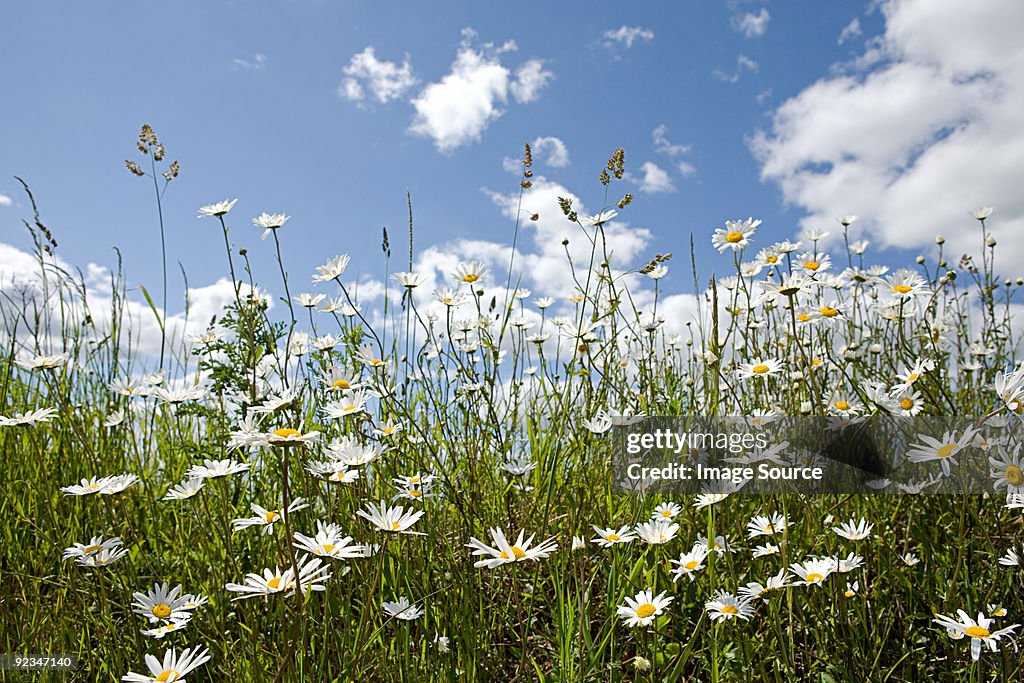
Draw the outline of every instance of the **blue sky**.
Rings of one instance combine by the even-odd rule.
[[[114,245],[122,250],[130,282],[158,289],[159,243],[151,186],[124,170],[141,123],[151,123],[183,171],[164,196],[170,262],[181,261],[193,286],[208,285],[226,273],[221,237],[214,222],[196,220],[196,207],[229,197],[240,200],[229,217],[235,244],[250,248],[261,280],[276,285],[270,246],[250,220],[264,210],[293,216],[280,235],[296,289],[312,289],[306,274],[334,253],[351,253],[353,271],[381,277],[380,227],[393,233],[394,270],[405,269],[406,188],[412,193],[418,250],[436,246],[434,265],[449,262],[442,255],[486,256],[511,240],[512,222],[499,195],[515,195],[519,177],[505,168],[507,158],[520,158],[523,142],[548,137],[534,166],[549,194],[571,191],[593,212],[602,202],[596,175],[615,147],[624,146],[630,175],[612,194],[637,193],[621,230],[640,236],[618,252],[636,266],[667,250],[678,256],[664,284],[671,291],[693,291],[685,257],[693,231],[703,276],[728,264],[710,248],[709,235],[727,219],[761,218],[758,246],[816,227],[838,232],[837,214],[859,214],[858,228],[875,246],[902,245],[909,250],[877,254],[879,261],[899,261],[930,244],[936,231],[973,245],[966,211],[980,205],[998,205],[995,228],[1021,254],[1024,205],[1011,178],[1019,180],[1021,135],[1008,116],[1020,101],[1021,50],[1011,29],[1022,24],[1020,3],[993,1],[978,9],[948,0],[863,2],[475,3],[210,2],[196,3],[141,2],[126,6],[73,3],[22,3],[5,6],[0,32],[5,99],[0,181],[0,242],[22,251],[30,244],[20,223],[28,208],[12,175],[27,179],[68,263],[112,266]],[[962,163],[988,148],[1003,152],[980,169]],[[552,227],[523,248],[537,250],[561,228]],[[524,207],[547,217],[558,209],[550,204]],[[986,29],[986,45],[969,36],[974,26]],[[465,237],[490,245],[465,248]],[[547,154],[565,148],[562,160]]]

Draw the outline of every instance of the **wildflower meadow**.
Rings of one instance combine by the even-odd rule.
[[[182,171],[152,128],[143,126],[123,180],[154,196],[152,229],[164,244],[183,238],[168,226],[190,219],[223,239],[223,271],[233,290],[225,306],[189,335],[167,323],[167,279],[177,274],[164,258],[161,287],[136,288],[116,269],[102,303],[91,300],[81,274],[60,264],[57,234],[26,178],[24,224],[36,248],[32,281],[4,291],[0,401],[0,653],[78,657],[70,671],[5,671],[8,680],[241,681],[1012,681],[1024,678],[1017,640],[1024,611],[1021,567],[1024,476],[1021,454],[1024,379],[1014,307],[1023,281],[996,272],[995,209],[963,207],[958,229],[976,236],[974,254],[947,253],[939,235],[932,251],[901,267],[881,265],[865,242],[850,238],[851,214],[797,242],[762,240],[756,217],[723,216],[719,225],[692,227],[692,240],[715,246],[714,263],[687,253],[652,253],[640,262],[623,262],[609,246],[607,227],[644,200],[621,190],[629,159],[621,148],[594,170],[587,216],[570,199],[524,208],[507,229],[513,247],[538,211],[564,219],[571,291],[526,291],[514,247],[504,264],[462,261],[435,290],[418,269],[414,198],[408,198],[409,225],[371,234],[380,244],[379,261],[360,270],[379,272],[387,290],[369,306],[352,285],[345,240],[368,239],[365,232],[324,235],[322,264],[312,273],[287,271],[283,254],[312,247],[290,240],[291,217],[236,188],[211,188],[210,203],[176,216],[166,199]],[[869,492],[751,493],[740,483],[685,492],[622,474],[615,430],[646,418],[741,418],[753,434],[780,420],[805,417],[840,430],[882,418],[956,417],[963,427],[915,436],[904,457],[922,473],[914,479],[872,475]],[[661,280],[669,269],[693,274],[693,316],[667,332]],[[786,442],[737,448],[734,463],[801,466],[820,458]],[[125,302],[134,297],[159,332],[159,351],[143,353]],[[981,463],[979,491],[944,490],[967,461]],[[520,191],[534,182],[529,144],[518,159]],[[248,257],[258,250],[274,256],[277,268],[258,271]],[[701,449],[684,449],[685,462],[705,463]],[[654,291],[641,305],[633,295],[642,288]]]

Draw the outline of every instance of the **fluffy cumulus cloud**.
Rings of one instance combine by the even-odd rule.
[[[967,3],[950,0],[890,0],[880,5],[885,19],[884,34],[868,41],[864,53],[844,71],[840,68],[786,101],[775,111],[770,127],[753,135],[750,146],[761,163],[761,178],[778,184],[786,201],[804,210],[803,228],[834,226],[836,215],[854,213],[862,217],[857,224],[883,246],[922,248],[933,243],[936,232],[946,235],[948,253],[977,253],[981,237],[965,211],[984,204],[998,207],[989,224],[1000,243],[1001,262],[1017,271],[1024,254],[1024,197],[1018,188],[1024,173],[1024,140],[1018,120],[1024,105],[1024,44],[1019,39],[1019,27],[1024,25],[1024,4],[1013,0]]]
[[[13,200],[8,196],[4,194],[0,193],[0,206],[8,207],[13,205]]]
[[[641,175],[637,177],[627,173],[629,179],[636,183],[640,192],[647,194],[674,192],[676,189],[667,171],[651,161],[646,161],[640,167]]]
[[[746,12],[734,15],[731,19],[731,24],[733,29],[748,38],[762,35],[767,31],[767,27],[771,17],[767,9],[762,7],[758,13]]]
[[[352,101],[360,102],[366,99],[366,90],[381,104],[400,98],[418,82],[413,74],[409,55],[405,56],[401,64],[379,59],[372,46],[368,46],[361,52],[354,55],[343,71],[345,77],[338,91],[341,96]]]
[[[603,32],[602,37],[602,44],[607,48],[611,50],[622,49],[631,49],[636,43],[643,42],[651,42],[654,38],[655,33],[651,29],[639,26],[630,26],[624,25],[616,29],[610,29]]]
[[[510,96],[520,104],[536,100],[540,92],[553,77],[540,60],[530,59],[514,71],[502,63],[503,55],[516,49],[515,44],[510,41],[497,48],[489,43],[477,48],[471,42],[475,34],[467,32],[449,72],[438,81],[427,84],[411,102],[416,112],[409,132],[432,139],[439,151],[448,152],[480,138],[484,130],[503,113]]]
[[[563,168],[570,164],[569,152],[565,144],[560,138],[552,136],[537,137],[532,144],[533,155],[544,160],[542,161],[549,166],[557,168]]]

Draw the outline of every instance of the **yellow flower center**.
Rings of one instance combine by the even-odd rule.
[[[329,554],[333,552],[336,548],[336,546],[332,544],[323,544],[321,547],[321,552],[325,554]]]
[[[621,540],[619,535],[612,533],[614,534],[609,534],[605,537],[607,541],[615,542]]]
[[[808,270],[815,271],[820,268],[820,263],[814,260],[806,262],[802,267]]]
[[[156,676],[154,680],[163,683],[172,682],[178,680],[181,676],[180,672],[168,668]]]
[[[171,610],[170,606],[164,603],[156,604],[152,609],[152,614],[157,617],[162,619],[167,617],[171,614]]]
[[[699,563],[697,560],[691,560],[686,562],[683,566],[686,570],[691,571],[695,570]]]
[[[738,607],[731,605],[726,605],[721,608],[721,612],[724,614],[728,614],[733,615],[738,614]]]
[[[278,518],[279,514],[277,511],[267,511],[264,516],[266,523],[270,524],[274,522]]]
[[[763,374],[768,373],[770,369],[768,365],[762,364],[758,364],[752,368],[752,372],[756,374]]]
[[[522,549],[517,546],[512,546],[511,549],[516,560],[523,559],[526,555]],[[510,559],[506,551],[503,550],[499,556],[501,559],[508,560]]]
[[[401,524],[398,522],[392,522],[391,525],[391,530],[394,531],[401,529]]]
[[[835,407],[839,410],[844,411],[849,410],[850,405],[847,401],[840,400],[835,403]]]
[[[274,590],[277,590],[281,584],[282,581],[282,577],[274,577],[267,582],[268,587]]]
[[[805,581],[809,583],[820,583],[824,578],[822,574],[811,572],[813,573],[808,573],[805,577]]]
[[[978,626],[972,626],[965,629],[964,632],[967,635],[973,638],[988,638],[990,635],[990,631],[984,627]]]
[[[906,379],[906,383],[912,383],[916,381],[919,377],[919,373],[911,373]]]
[[[418,490],[409,490],[408,493],[411,497],[417,498],[422,496],[422,492]]]
[[[741,242],[744,238],[743,232],[735,231],[731,231],[726,234],[725,239],[727,243],[733,244]]]
[[[811,318],[808,314],[804,313],[802,313],[797,316],[797,319],[801,322],[807,322],[811,320]]]
[[[332,388],[338,389],[347,390],[351,388],[350,384],[347,380],[343,379],[336,379],[332,384]]]
[[[298,430],[291,428],[281,428],[274,431],[273,434],[278,437],[285,438],[301,435]]]
[[[471,283],[476,282],[479,278],[478,274],[472,273],[467,273],[463,278],[463,282]]]
[[[102,549],[102,545],[91,545],[86,547],[82,551],[83,555],[90,554],[97,552]]]
[[[834,317],[838,315],[838,310],[835,308],[826,306],[820,309],[821,316],[830,317]]]
[[[941,458],[945,458],[950,457],[953,453],[957,446],[956,444],[946,444],[937,449],[936,455]]]
[[[904,294],[908,293],[912,291],[912,287],[902,284],[892,286],[892,291],[900,294]]]
[[[846,590],[844,593],[845,597],[849,598],[854,596],[855,592],[851,590]]]
[[[665,518],[669,518],[673,515],[672,514],[671,510],[666,510],[662,511],[661,516]]]
[[[767,263],[772,264],[777,263],[778,259],[779,258],[775,255],[770,255],[765,258]]]
[[[636,612],[636,616],[640,618],[647,618],[655,614],[657,608],[653,604],[649,603],[645,603],[637,607]]]
[[[811,365],[817,367],[815,366],[820,366],[822,363],[821,359],[816,358],[811,360]]]
[[[906,410],[910,410],[914,405],[913,399],[907,398],[903,398],[900,402],[901,409]]]
[[[453,302],[452,301],[451,297],[445,297],[441,300],[444,304],[449,305]]]
[[[1011,465],[1005,469],[1005,476],[1009,484],[1016,486],[1020,485],[1023,480],[1024,482],[1024,473],[1019,466]]]

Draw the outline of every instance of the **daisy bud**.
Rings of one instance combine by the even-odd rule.
[[[937,235],[935,239],[936,243],[936,244],[940,245],[944,244],[945,240],[943,236],[941,235]]]
[[[995,238],[993,236],[989,236],[986,240],[986,244],[987,246],[992,247],[996,246],[997,242]]]
[[[799,412],[802,414],[809,414],[812,409],[812,405],[810,401],[805,401],[800,404]]]
[[[693,387],[694,385],[694,380],[691,378],[687,378],[684,383],[686,387]]]
[[[942,267],[947,267],[948,265],[947,261],[945,259],[941,259],[939,262],[939,266]]]
[[[925,261],[925,257],[920,255],[916,257],[916,263],[920,265],[924,263]]]
[[[649,671],[652,667],[650,660],[647,659],[638,655],[632,660],[633,667],[640,671]]]
[[[874,354],[878,354],[882,352],[882,344],[875,343],[869,347],[869,351]]]
[[[562,246],[568,246],[569,242],[569,241],[567,238],[562,240]]]
[[[1016,284],[1019,286],[1020,286],[1024,285],[1024,278],[1019,278],[1016,280]]]

